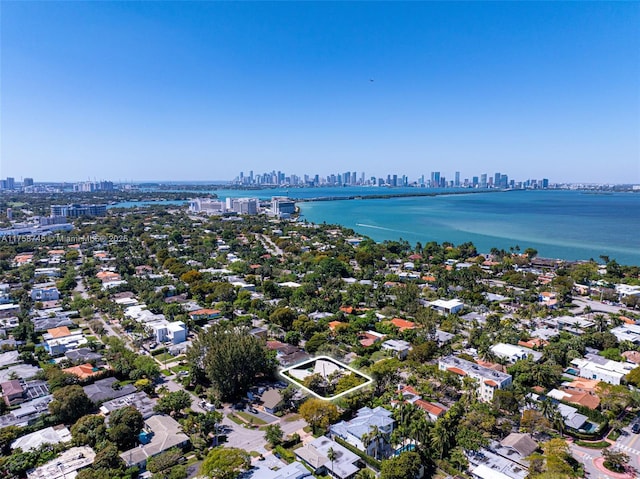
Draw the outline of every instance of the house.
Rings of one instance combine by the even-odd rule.
[[[91,448],[86,446],[80,447],[73,447],[62,453],[56,458],[49,462],[27,473],[27,479],[65,479],[76,476],[75,472],[91,465],[96,457],[95,451]]]
[[[332,321],[328,323],[328,326],[331,331],[334,332],[340,327],[348,327],[348,323],[337,321]]]
[[[322,436],[294,451],[295,455],[303,462],[308,465],[313,472],[317,475],[329,474],[338,479],[352,479],[360,469],[358,456],[336,442],[324,436]],[[334,458],[332,461],[328,459],[329,449],[333,450]]]
[[[422,399],[420,393],[410,386],[404,386],[399,392],[406,403],[409,403],[425,411],[431,421],[435,422],[440,417],[447,411],[446,407],[426,401]],[[397,403],[397,401],[392,401],[392,404]]]
[[[409,321],[399,318],[394,318],[389,322],[398,328],[399,332],[404,332],[402,331],[408,330],[415,329],[417,325],[413,322]]]
[[[395,340],[391,339],[393,340],[388,340],[382,343],[381,349],[390,352],[394,356],[402,360],[406,358],[411,348],[411,344],[406,341],[402,340]]]
[[[93,376],[100,374],[102,371],[94,367],[91,363],[80,364],[80,365],[67,368],[63,369],[63,372],[77,376],[81,381],[88,379]]]
[[[115,377],[110,377],[96,381],[92,384],[82,387],[85,393],[91,401],[97,404],[113,399],[137,392],[136,388],[131,384],[120,386]]]
[[[62,442],[69,442],[72,438],[70,431],[63,424],[55,427],[48,427],[20,437],[11,443],[11,449],[13,450],[19,448],[24,452],[35,450],[44,444],[49,444],[53,445]]]
[[[263,392],[261,399],[264,408],[267,413],[273,414],[279,410],[283,405],[283,399],[281,394],[278,389],[274,388],[270,388]]]
[[[218,319],[221,315],[221,311],[213,309],[202,308],[196,310],[189,313],[190,318],[194,321],[207,320]]]
[[[56,286],[52,283],[47,283],[45,284],[34,285],[30,293],[31,299],[34,301],[44,302],[47,301],[55,301],[59,299],[60,295],[58,290]]]
[[[600,398],[595,394],[562,388],[560,389],[554,389],[548,392],[546,395],[557,400],[579,405],[593,410],[597,409],[600,403]]]
[[[186,341],[186,333],[187,335],[186,327],[183,322],[179,321],[173,322],[168,322],[165,318],[150,322],[146,325],[152,330],[155,340],[160,343],[169,341],[173,344],[177,344]]]
[[[438,365],[440,370],[450,371],[462,377],[469,376],[477,381],[479,399],[485,402],[490,402],[493,398],[494,392],[499,389],[506,389],[510,387],[512,383],[512,375],[497,371],[457,357],[450,355],[440,359]]]
[[[588,417],[582,414],[580,414],[576,408],[560,403],[556,403],[559,411],[563,418],[565,425],[570,428],[576,430],[581,430],[588,420]]]
[[[464,303],[458,299],[446,300],[438,299],[438,300],[430,302],[429,305],[440,313],[443,314],[456,314],[464,308]]]
[[[575,359],[570,363],[578,368],[578,375],[583,378],[600,380],[615,385],[619,385],[624,377],[635,368],[635,365],[628,363],[624,363],[605,359],[598,356],[594,356],[589,359]]]
[[[145,425],[140,435],[141,445],[120,454],[127,467],[137,466],[144,470],[147,460],[169,449],[176,447],[181,448],[187,445],[189,441],[189,437],[183,433],[180,424],[172,418],[168,416],[155,414],[145,420]]]
[[[305,479],[314,477],[302,463],[295,461],[294,462],[278,470],[262,469],[259,470],[260,479]]]
[[[102,403],[100,407],[100,413],[107,416],[112,412],[123,408],[127,406],[134,406],[142,415],[143,419],[147,419],[156,413],[152,410],[156,404],[157,400],[149,397],[146,393],[140,391]]]
[[[538,448],[538,444],[529,434],[521,433],[511,433],[499,443],[504,447],[512,449],[519,454],[520,457],[524,459],[534,453]]]
[[[349,421],[341,421],[329,427],[331,437],[338,437],[360,450],[373,457],[389,457],[393,451],[389,442],[391,433],[393,432],[395,424],[391,411],[390,411],[379,406],[374,409],[366,407],[359,409],[355,417]],[[378,439],[374,440],[365,447],[366,438],[376,429],[380,434]]]
[[[385,338],[385,335],[374,331],[367,331],[365,332],[360,332],[357,338],[361,346],[365,347],[369,347]]]
[[[6,304],[0,304],[0,319],[8,318],[17,316],[20,311],[20,306],[12,303]]]
[[[47,330],[47,333],[43,334],[44,346],[47,352],[53,357],[62,355],[67,351],[71,349],[76,349],[80,346],[86,344],[87,340],[80,329],[72,332],[65,326]]]
[[[520,346],[503,343],[499,343],[494,345],[489,349],[497,356],[505,359],[512,364],[520,360],[530,358],[536,363],[542,359],[543,354],[540,352]]]
[[[625,358],[627,362],[632,363],[637,365],[640,364],[640,352],[634,351],[626,351],[621,354],[624,358]]]
[[[619,342],[628,341],[636,345],[640,344],[640,325],[632,324],[622,324],[622,325],[611,329],[610,332],[615,335]]]
[[[455,336],[454,334],[450,333],[437,329],[436,330],[435,335],[435,339],[439,346],[442,346],[452,341]]]
[[[0,383],[0,387],[2,390],[2,396],[7,406],[13,406],[22,402],[25,400],[24,394],[25,392],[22,383],[18,380],[12,380],[6,382]]]
[[[92,361],[98,362],[103,360],[102,355],[94,352],[88,348],[77,348],[79,349],[69,350],[65,352],[65,357],[75,364],[76,363],[88,363]]]

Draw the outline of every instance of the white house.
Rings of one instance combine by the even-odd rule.
[[[430,306],[442,314],[454,314],[460,311],[464,308],[464,303],[458,299],[446,300],[439,299],[435,301],[429,302]]]
[[[395,340],[391,339],[393,340],[388,340],[382,343],[381,348],[382,349],[389,352],[395,356],[400,359],[405,359],[407,356],[411,348],[411,344],[406,341],[402,340]]]
[[[496,356],[507,359],[510,363],[514,363],[519,360],[526,359],[530,357],[536,362],[542,359],[543,353],[521,346],[503,343],[499,343],[492,346],[490,349]]]
[[[606,382],[610,384],[617,385],[621,383],[622,378],[635,368],[635,364],[625,363],[609,360],[605,360],[601,363],[596,362],[585,359],[574,359],[571,363],[577,367],[579,371],[579,376],[588,379],[594,379]]]
[[[394,430],[395,422],[392,416],[392,412],[379,406],[374,409],[365,407],[358,410],[356,417],[349,421],[342,421],[329,427],[329,430],[332,437],[339,437],[353,446],[371,456],[388,457],[392,451],[389,443],[391,434]],[[372,441],[365,449],[364,442],[365,435],[371,434],[372,430],[376,429],[380,432],[380,436],[377,441]]]
[[[448,371],[462,377],[468,376],[476,380],[478,385],[477,389],[480,401],[488,402],[492,401],[495,390],[500,389],[506,389],[510,387],[512,383],[512,375],[500,372],[454,356],[450,355],[439,359],[439,370]]]

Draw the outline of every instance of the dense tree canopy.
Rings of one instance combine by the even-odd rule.
[[[192,377],[208,379],[217,390],[223,399],[236,398],[245,392],[259,375],[272,375],[275,365],[273,356],[268,352],[261,340],[250,334],[247,328],[236,327],[228,324],[220,324],[200,333],[187,353],[192,371]]]

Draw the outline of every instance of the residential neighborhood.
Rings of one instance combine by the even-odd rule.
[[[297,217],[294,202],[282,197],[265,203],[249,198],[225,203],[215,198],[196,198],[188,206],[162,205],[107,209],[99,215],[74,217],[72,231],[50,235],[39,241],[0,242],[0,418],[1,476],[11,478],[267,478],[439,478],[519,479],[589,477],[624,479],[640,475],[640,435],[633,431],[640,405],[640,268],[616,264],[615,260],[574,262],[544,260],[532,249],[477,251],[473,244],[377,242],[342,227],[311,224]]]

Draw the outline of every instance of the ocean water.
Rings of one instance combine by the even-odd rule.
[[[299,203],[304,220],[319,223],[336,223],[353,229],[378,241],[403,238],[413,244],[419,241],[424,244],[430,241],[460,243],[472,241],[481,252],[487,252],[493,247],[508,249],[517,245],[523,250],[529,247],[537,248],[539,256],[576,260],[592,258],[598,260],[600,255],[606,255],[623,264],[640,265],[640,193],[589,194],[584,192],[546,190],[542,191],[517,191],[419,197],[312,202]]]
[[[419,241],[424,244],[430,241],[460,243],[472,241],[480,252],[487,252],[494,247],[508,249],[517,245],[523,250],[529,247],[537,248],[539,256],[575,260],[592,258],[599,261],[599,255],[606,255],[622,264],[640,265],[640,193],[620,193],[594,194],[589,192],[554,190],[492,192],[434,196],[366,199],[370,195],[426,193],[444,191],[416,188],[336,187],[317,188],[276,188],[256,190],[219,189],[208,191],[221,197],[256,197],[269,200],[272,196],[287,196],[300,199],[359,196],[364,199],[309,202],[298,202],[304,220],[317,223],[340,224],[377,241],[403,239],[413,244]],[[148,202],[128,202],[115,205],[120,207],[139,206]],[[178,201],[152,202],[152,204],[184,204]],[[187,191],[193,197],[206,192]]]

